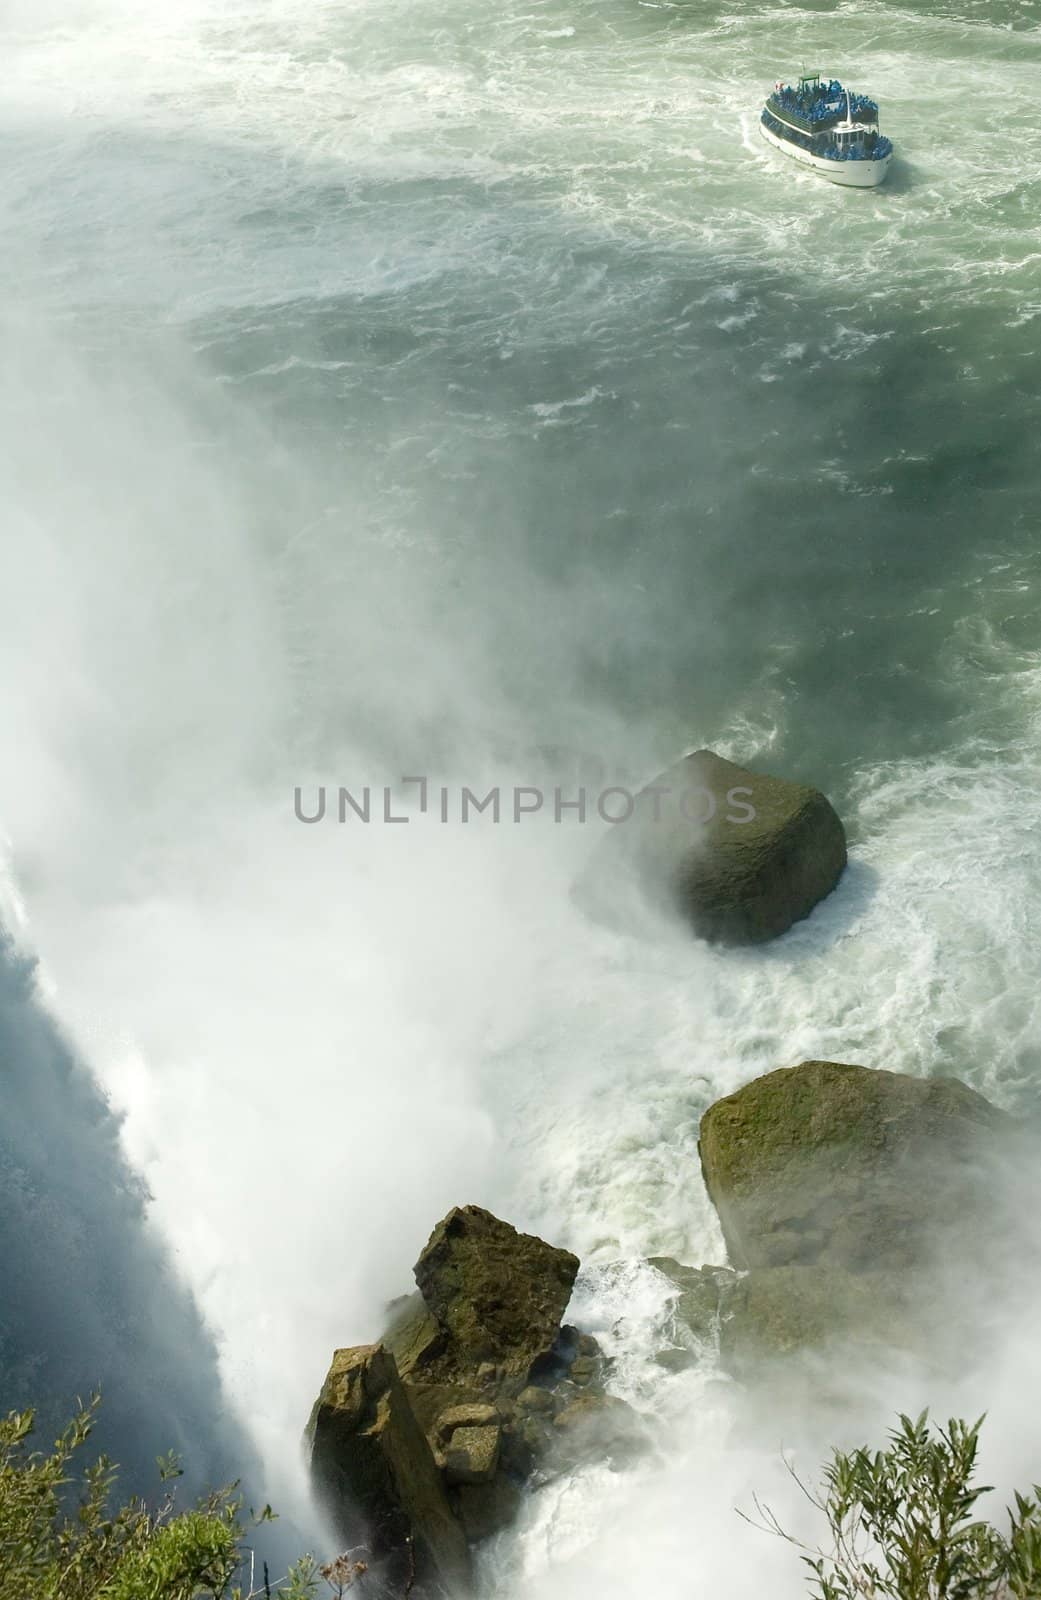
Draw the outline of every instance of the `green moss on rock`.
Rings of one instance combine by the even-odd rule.
[[[817,1263],[861,1271],[910,1267],[922,1261],[956,1220],[963,1229],[986,1204],[987,1164],[1010,1120],[970,1088],[953,1079],[920,1079],[886,1071],[824,1061],[809,1061],[765,1075],[711,1106],[702,1119],[699,1146],[705,1183],[720,1218],[731,1264],[741,1268]]]
[[[825,796],[816,788],[744,769],[708,750],[697,751],[659,781],[712,795],[716,806],[700,837],[690,843],[675,868],[675,893],[695,931],[706,938],[732,943],[759,942],[777,936],[806,915],[834,888],[848,860],[843,824]]]
[[[834,889],[847,862],[846,840],[841,821],[824,794],[810,786],[743,768],[705,748],[690,754],[657,777],[636,796],[633,814],[605,838],[576,893],[592,913],[616,921],[616,907],[628,905],[627,885],[635,882],[647,897],[675,905],[697,935],[711,941],[738,945],[766,941],[784,932]]]
[[[451,1349],[453,1360],[471,1367],[490,1361],[505,1375],[526,1375],[537,1358],[548,1353],[556,1341],[579,1266],[579,1258],[532,1235],[524,1234],[480,1207],[467,1206],[454,1209],[434,1230],[416,1265],[415,1276],[421,1295]]]
[[[419,1292],[391,1303],[387,1330],[381,1343],[337,1352],[309,1424],[313,1483],[346,1545],[362,1546],[381,1572],[377,1581],[392,1589],[408,1577],[410,1539],[417,1558],[417,1595],[463,1583],[468,1542],[502,1527],[516,1509],[520,1482],[551,1457],[565,1459],[552,1418],[580,1394],[579,1377],[591,1389],[605,1366],[595,1340],[560,1326],[579,1265],[577,1257],[510,1226],[477,1206],[453,1210],[435,1229],[414,1268]],[[566,1380],[577,1362],[576,1383]]]

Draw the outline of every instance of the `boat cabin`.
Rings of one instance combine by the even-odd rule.
[[[862,126],[847,127],[840,124],[829,131],[829,137],[836,142],[841,150],[852,150],[864,148],[870,130]]]

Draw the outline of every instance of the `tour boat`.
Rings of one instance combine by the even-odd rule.
[[[796,85],[778,81],[765,103],[760,122],[763,137],[778,150],[836,184],[865,188],[882,183],[892,160],[893,148],[891,141],[879,132],[877,102],[847,89],[835,78],[825,82],[818,73],[801,76]]]

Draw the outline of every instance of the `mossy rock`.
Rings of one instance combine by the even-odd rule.
[[[494,1479],[499,1461],[501,1435],[499,1427],[480,1426],[476,1427],[459,1427],[452,1431],[443,1451],[445,1477],[449,1484],[465,1486],[490,1483]]]
[[[454,1209],[434,1230],[415,1267],[415,1278],[425,1303],[450,1349],[453,1364],[472,1369],[483,1363],[493,1363],[504,1376],[526,1376],[537,1359],[553,1349],[580,1264],[577,1257],[532,1235],[524,1234],[480,1207],[467,1206]]]
[[[827,798],[817,788],[745,769],[704,748],[678,762],[638,792],[631,817],[615,826],[600,846],[576,893],[593,914],[612,920],[612,899],[623,906],[633,883],[649,898],[675,906],[700,938],[730,944],[758,943],[776,937],[808,914],[836,885],[848,860],[843,825]]]
[[[719,1215],[731,1265],[741,1268],[820,1264],[858,1272],[915,1268],[935,1257],[953,1227],[963,1239],[986,1225],[994,1161],[1011,1127],[1010,1119],[970,1088],[954,1079],[920,1079],[887,1071],[824,1061],[808,1061],[761,1077],[711,1106],[701,1120],[699,1148],[706,1187]]]
[[[460,1383],[443,1383],[415,1381],[414,1376],[405,1382],[404,1387],[415,1415],[422,1429],[435,1448],[440,1418],[448,1411],[482,1405],[485,1401],[485,1394],[483,1390]]]
[[[370,1564],[395,1592],[409,1579],[413,1560],[420,1593],[452,1591],[469,1580],[469,1557],[465,1536],[449,1501],[445,1486],[427,1439],[412,1410],[391,1353],[378,1344],[337,1350],[314,1412],[311,1472],[316,1496],[344,1548],[362,1547]]]
[[[599,1386],[609,1364],[593,1337],[561,1325],[579,1265],[577,1257],[516,1229],[477,1206],[455,1208],[434,1230],[414,1269],[419,1292],[392,1302],[381,1344],[337,1352],[309,1424],[312,1476],[317,1493],[345,1545],[365,1547],[382,1571],[378,1581],[396,1592],[408,1581],[408,1530],[413,1532],[417,1561],[417,1595],[464,1582],[467,1544],[502,1528],[518,1507],[521,1482],[536,1472],[563,1470],[594,1453],[597,1438],[619,1449],[618,1425],[601,1433],[591,1423],[611,1409]],[[570,1409],[570,1419],[559,1431],[554,1419]]]
[[[503,1418],[497,1407],[483,1402],[472,1403],[452,1404],[438,1415],[435,1426],[435,1435],[440,1444],[458,1428],[500,1427]]]

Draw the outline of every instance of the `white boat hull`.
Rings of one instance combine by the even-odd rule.
[[[780,137],[760,121],[760,131],[766,141],[787,156],[830,181],[843,186],[858,187],[873,187],[879,185],[885,177],[892,160],[891,152],[878,159],[833,160],[818,156]]]

